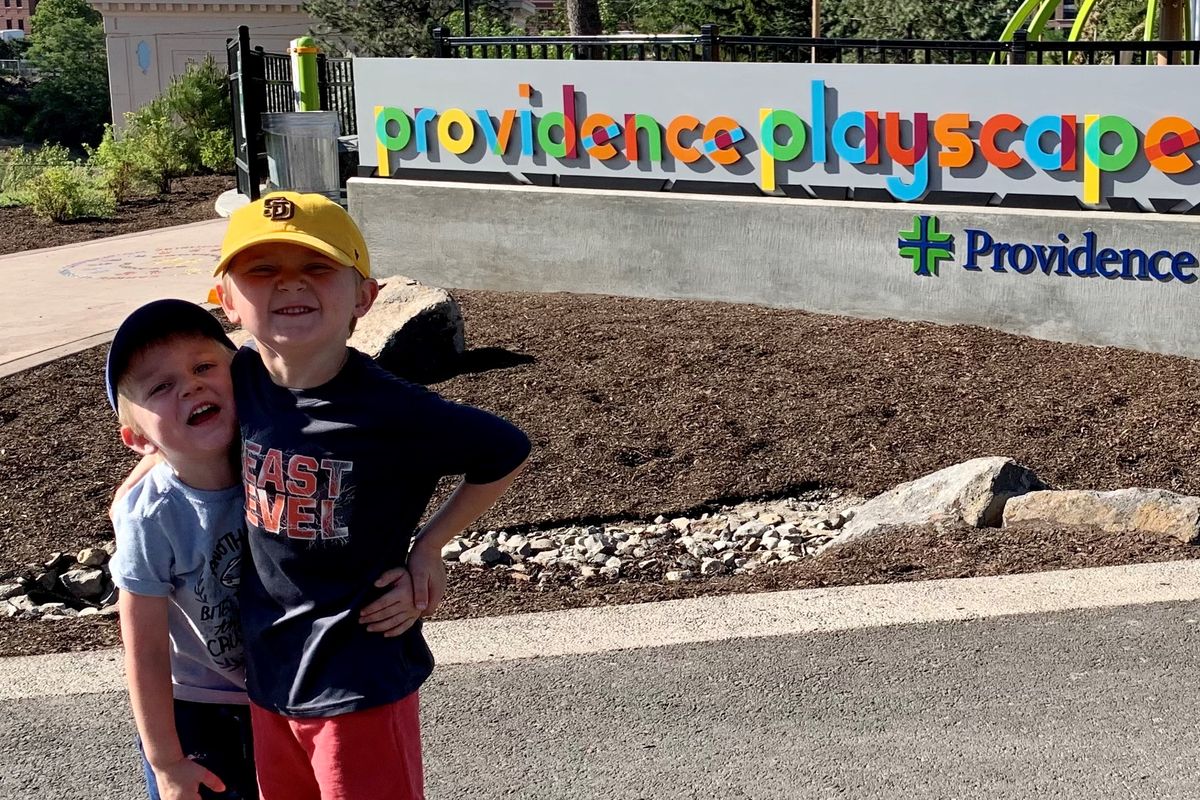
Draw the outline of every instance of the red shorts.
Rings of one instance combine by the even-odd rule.
[[[418,692],[414,692],[403,699],[390,704],[332,717],[295,718],[279,715],[251,704],[255,756],[261,800],[424,800],[423,772],[420,740]]]

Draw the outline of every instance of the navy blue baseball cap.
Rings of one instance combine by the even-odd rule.
[[[149,345],[179,334],[195,334],[212,339],[232,350],[237,349],[216,317],[197,304],[180,299],[162,299],[145,304],[130,314],[119,327],[110,346],[106,363],[106,386],[108,399],[115,412],[118,406],[117,387],[135,354]]]

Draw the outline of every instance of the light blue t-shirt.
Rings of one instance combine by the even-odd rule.
[[[111,562],[112,579],[119,589],[139,595],[170,598],[168,614],[173,692],[177,700],[213,703],[245,703],[244,659],[237,596],[246,531],[242,487],[214,491],[197,490],[182,483],[166,463],[157,465],[121,501],[114,521],[118,548]]]

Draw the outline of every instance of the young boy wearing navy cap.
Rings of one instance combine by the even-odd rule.
[[[118,545],[110,569],[120,593],[119,607],[127,677],[150,798],[257,798],[250,722],[244,685],[243,652],[236,600],[245,532],[243,497],[233,448],[238,432],[229,367],[235,350],[218,321],[203,308],[182,300],[160,300],[139,308],[122,323],[111,345],[106,366],[107,397],[119,418],[121,440],[135,452],[160,457],[145,477],[114,503],[113,520]]]
[[[243,442],[242,477],[245,483],[249,549],[254,567],[243,572],[242,611],[246,635],[247,679],[263,800],[421,800],[424,796],[417,692],[434,663],[418,624],[396,637],[369,636],[355,623],[365,608],[369,618],[380,605],[364,587],[387,584],[396,565],[408,565],[416,607],[429,615],[439,605],[446,584],[441,548],[492,505],[522,469],[530,448],[528,437],[508,422],[478,409],[456,404],[392,376],[346,343],[357,318],[368,312],[378,293],[366,245],[355,223],[339,205],[319,195],[278,192],[237,210],[231,217],[216,274],[221,277],[217,289],[228,318],[250,331],[257,345],[239,351],[233,361],[234,386]],[[457,489],[419,530],[418,525],[440,476],[464,475]]]

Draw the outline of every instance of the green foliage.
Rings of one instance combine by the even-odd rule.
[[[189,63],[183,75],[174,78],[165,95],[167,107],[184,127],[201,133],[220,130],[229,130],[231,123],[231,110],[227,77],[224,71],[218,67],[212,56],[207,56],[202,63]]]
[[[1146,0],[1099,0],[1085,26],[1082,38],[1089,40],[1120,41],[1139,40],[1143,38],[1146,18]]]
[[[36,215],[57,222],[62,222],[83,218],[108,217],[115,212],[115,202],[112,195],[107,191],[90,169],[80,163],[75,162],[69,165],[54,166],[45,170],[38,181],[32,186],[30,205]]]
[[[100,15],[83,0],[41,0],[30,23],[36,35],[28,53],[29,60],[39,71],[39,78],[30,92],[35,111],[26,128],[28,137],[39,140],[47,139],[70,145],[95,142],[101,137],[104,124],[110,119],[105,38]]]
[[[483,0],[471,3],[471,18],[472,36],[500,36],[521,35],[525,32],[514,25],[505,5],[501,0]],[[441,20],[441,24],[450,29],[452,35],[459,36],[464,35],[463,13],[460,6],[449,13]]]
[[[985,2],[964,2],[960,0],[821,0],[822,35],[828,37],[873,38],[957,39],[996,39],[1018,6],[1020,0],[989,0]],[[809,36],[811,32],[811,0],[604,0],[600,5],[606,33],[614,33],[618,29],[632,29],[642,33],[696,33],[705,23],[715,23],[726,35],[758,35]]]
[[[118,165],[116,173],[109,166],[110,181],[117,181],[116,174],[132,175],[132,185],[149,187],[161,194],[169,192],[171,179],[196,172],[199,166],[199,148],[194,133],[185,130],[172,116],[166,98],[159,98],[135,112],[126,114],[126,128],[113,150]]]
[[[88,151],[91,164],[102,172],[107,189],[119,203],[140,191],[169,192],[171,180],[207,169],[216,172],[230,172],[233,167],[233,147],[227,81],[212,59],[208,57],[203,63],[189,65],[184,74],[175,78],[164,95],[134,112],[125,115],[125,130],[118,136],[111,125],[106,126],[99,145]]]
[[[41,181],[47,170],[60,167],[69,167],[74,163],[68,150],[64,146],[48,144],[41,148],[28,150],[23,148],[15,147],[0,151],[0,205],[27,205],[31,203],[33,190]]]
[[[23,136],[26,123],[32,113],[32,107],[29,95],[29,84],[24,80],[12,75],[0,75],[0,136]]]
[[[207,131],[200,139],[200,161],[205,168],[215,173],[230,173],[234,168],[234,146],[232,134],[226,129]]]
[[[646,33],[698,33],[702,24],[714,23],[719,26],[721,33],[729,35],[808,35],[808,20],[811,13],[808,0],[767,0],[763,3],[752,0],[668,0],[656,3],[651,0],[636,0],[630,10],[635,30]],[[772,30],[770,26],[772,21],[794,24],[801,27],[787,32]]]
[[[18,59],[25,58],[31,43],[30,39],[26,38],[0,40],[0,59]]]
[[[996,0],[986,3],[964,3],[959,0],[839,0],[822,4],[824,35],[834,37],[881,38],[996,40],[1020,5],[1017,0]]]
[[[302,7],[317,23],[312,34],[328,53],[345,52],[360,56],[385,57],[432,56],[432,30],[443,23],[458,4],[455,0],[363,0],[353,3],[342,0],[307,0]]]
[[[99,145],[95,148],[87,148],[89,164],[100,171],[107,188],[117,202],[123,202],[131,197],[142,182],[141,171],[139,167],[139,155],[135,148],[136,142],[126,137],[117,138],[112,125],[106,125]]]

